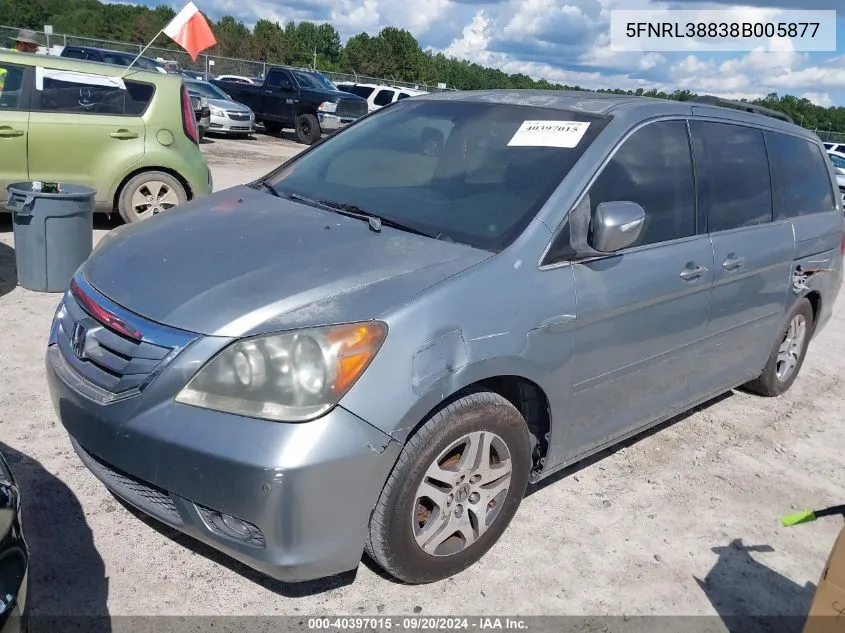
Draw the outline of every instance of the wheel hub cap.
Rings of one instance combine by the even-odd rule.
[[[788,380],[794,372],[799,362],[802,353],[807,332],[807,326],[805,317],[800,314],[794,317],[790,322],[778,351],[776,370],[777,379],[782,382]]]
[[[455,554],[470,546],[487,531],[498,516],[509,489],[512,472],[511,456],[505,443],[497,434],[487,431],[479,431],[465,435],[443,450],[426,471],[416,493],[416,502],[412,518],[414,535],[418,545],[428,554],[436,556],[447,556]]]

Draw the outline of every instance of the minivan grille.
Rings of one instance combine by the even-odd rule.
[[[366,101],[362,101],[346,99],[342,99],[338,104],[335,114],[339,117],[357,118],[365,115],[368,111],[368,105]]]
[[[73,292],[67,292],[63,300],[62,307],[57,315],[56,341],[63,357],[69,366],[85,380],[102,389],[113,394],[128,395],[142,387],[175,349],[186,346],[195,337],[177,330],[166,329],[156,324],[147,324],[139,317],[133,318],[132,327],[138,331],[139,339],[129,337],[102,321],[103,315],[96,316],[84,308],[74,297]],[[85,300],[98,307],[95,298],[86,293]],[[166,333],[166,341],[157,340],[156,334]],[[109,311],[103,307],[103,313],[107,315]]]

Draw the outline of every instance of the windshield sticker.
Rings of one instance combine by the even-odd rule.
[[[524,121],[509,142],[507,146],[522,146],[572,148],[576,147],[586,132],[589,126],[589,122],[564,121]]]

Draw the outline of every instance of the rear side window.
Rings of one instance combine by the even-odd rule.
[[[155,86],[152,84],[143,83],[132,81],[125,81],[127,91],[125,106],[125,114],[129,116],[138,116],[142,115],[150,104],[155,94]]]
[[[796,217],[814,213],[833,210],[836,205],[828,169],[824,156],[817,145],[801,138],[779,133],[766,132],[766,142],[772,167],[774,190],[775,217],[779,219]],[[842,159],[831,156],[831,160],[838,160],[845,165]]]
[[[276,88],[292,89],[292,84],[291,79],[285,71],[279,70],[272,70],[267,75],[266,83],[267,87]]]
[[[64,57],[74,59],[85,59],[85,54],[82,50],[71,49],[69,50],[64,50],[62,56]]]
[[[613,201],[632,201],[642,206],[646,214],[646,222],[635,246],[651,244],[692,236],[696,233],[695,196],[692,162],[686,125],[684,121],[664,121],[650,124],[634,132],[615,153],[589,191],[591,210],[594,215],[599,203]]]
[[[374,92],[374,88],[370,87],[360,86],[353,86],[349,89],[352,93],[366,99]]]
[[[690,121],[696,168],[698,178],[699,206],[705,218],[707,231],[714,232],[761,224],[772,221],[772,194],[768,160],[762,130],[732,124],[698,121]]]
[[[410,95],[406,93],[400,93],[397,98],[397,100],[400,100],[411,97],[410,96]]]
[[[33,111],[102,115],[113,115],[140,116],[150,104],[156,88],[151,84],[129,81],[125,81],[126,91],[117,87],[83,83],[75,81],[64,81],[53,78],[44,77],[42,90],[37,90]]]
[[[395,93],[391,90],[383,89],[375,96],[373,103],[379,106],[384,106],[389,105],[392,101]]]

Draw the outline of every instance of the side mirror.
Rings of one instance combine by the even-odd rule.
[[[597,208],[593,219],[590,243],[595,250],[604,253],[612,253],[632,245],[639,237],[645,221],[645,211],[639,204],[627,201],[613,201],[600,203]]]

